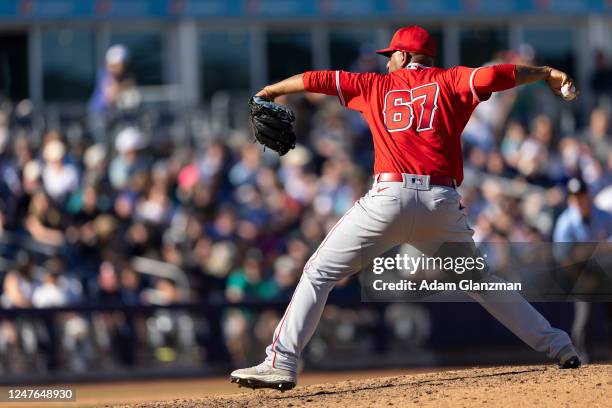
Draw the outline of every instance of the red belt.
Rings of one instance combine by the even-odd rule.
[[[450,187],[455,188],[455,181],[453,177],[447,176],[429,176],[429,184],[434,185]],[[404,182],[404,175],[401,173],[379,173],[374,177],[377,182]]]

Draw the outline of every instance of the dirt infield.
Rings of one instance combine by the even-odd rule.
[[[212,407],[216,408],[261,407],[336,407],[405,407],[409,406],[430,407],[519,406],[558,407],[571,406],[612,407],[612,365],[588,365],[578,370],[560,370],[553,366],[525,366],[464,369],[337,382],[333,383],[299,386],[294,390],[283,393],[271,390],[260,390],[228,395],[193,399],[179,399],[115,406],[129,408]]]

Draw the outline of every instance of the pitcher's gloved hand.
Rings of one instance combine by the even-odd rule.
[[[282,106],[258,96],[253,96],[249,102],[250,110],[249,118],[254,134],[255,139],[264,146],[275,151],[281,156],[285,154],[290,150],[295,148],[296,138],[293,128],[293,124],[295,117],[292,111],[286,107]]]

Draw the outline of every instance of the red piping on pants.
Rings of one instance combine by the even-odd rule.
[[[301,278],[295,289],[284,316],[280,324],[278,332],[271,346],[274,353],[272,364],[272,368],[275,368],[275,362],[277,353],[275,347],[277,341],[280,336],[283,326],[290,309],[292,303],[299,286]],[[332,234],[333,232],[340,224],[344,219],[355,207],[353,205],[346,214],[334,225],[318,248],[315,253],[307,263],[304,269],[305,271],[318,254],[320,249],[326,242]]]

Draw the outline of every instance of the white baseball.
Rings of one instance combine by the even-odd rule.
[[[568,101],[575,99],[577,95],[576,94],[576,90],[574,86],[572,85],[567,84],[563,85],[561,89],[562,98]]]

